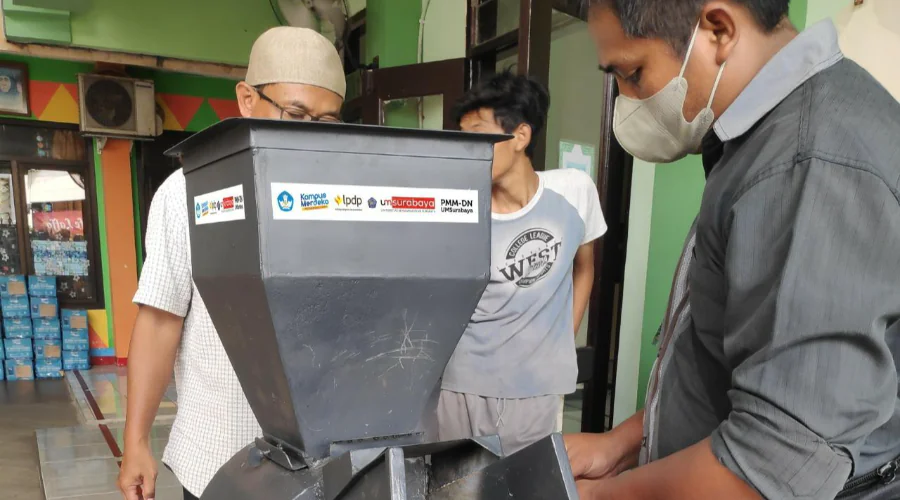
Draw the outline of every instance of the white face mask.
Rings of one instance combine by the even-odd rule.
[[[614,114],[614,132],[619,142],[625,150],[633,156],[650,163],[669,163],[699,151],[703,137],[710,129],[714,121],[714,115],[711,106],[726,63],[721,65],[706,107],[696,117],[692,123],[685,120],[683,113],[688,87],[684,74],[699,28],[699,23],[693,33],[680,73],[661,90],[653,96],[643,100],[635,99],[620,95],[616,100]]]

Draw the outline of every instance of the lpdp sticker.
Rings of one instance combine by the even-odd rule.
[[[245,220],[245,206],[242,184],[194,197],[194,216],[195,224],[200,225],[241,220]]]

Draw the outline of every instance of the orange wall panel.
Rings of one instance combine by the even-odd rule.
[[[138,309],[132,302],[138,283],[131,172],[131,152],[132,142],[128,140],[109,139],[102,150],[101,159],[103,171],[103,181],[111,296],[106,299],[112,301],[112,316],[116,355],[120,359],[127,358],[131,335]]]

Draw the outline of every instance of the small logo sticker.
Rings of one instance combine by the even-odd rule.
[[[244,220],[243,185],[237,185],[213,192],[203,194],[194,197],[195,223],[201,225]]]
[[[294,199],[292,195],[286,191],[283,191],[278,197],[278,205],[281,211],[285,212],[289,212],[293,209],[294,205]]]

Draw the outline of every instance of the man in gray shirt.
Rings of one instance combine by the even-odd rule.
[[[593,282],[593,242],[606,231],[595,184],[586,173],[572,168],[536,173],[531,160],[536,145],[531,140],[545,124],[550,100],[546,88],[529,78],[503,73],[471,90],[456,106],[462,130],[471,132],[509,134],[514,137],[495,146],[492,170],[491,274],[489,283],[445,371],[437,410],[438,438],[444,441],[484,435],[499,435],[503,451],[509,455],[557,430],[563,395],[575,391],[577,373],[575,334],[586,307]]]
[[[798,34],[787,19],[788,0],[594,0],[590,12],[590,25],[602,67],[616,75],[622,96],[616,106],[615,133],[621,144],[635,156],[658,162],[671,161],[697,151],[703,140],[705,163],[712,164],[699,213],[678,266],[644,410],[605,435],[569,435],[566,444],[582,498],[810,498],[899,499],[900,415],[897,368],[900,348],[900,105],[867,73],[841,54],[833,25],[827,21]]]

